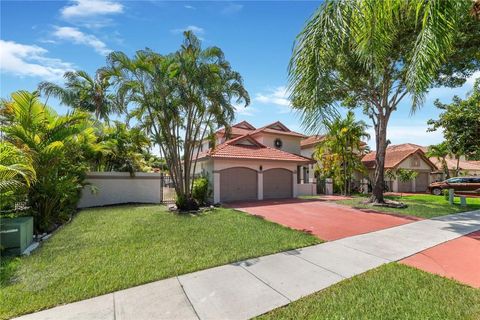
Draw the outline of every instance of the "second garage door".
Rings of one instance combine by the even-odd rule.
[[[263,176],[263,199],[285,198],[289,198],[293,197],[293,191],[292,193],[293,183],[292,179],[293,177],[291,171],[284,169],[272,169],[264,171]]]
[[[220,171],[220,199],[222,202],[226,202],[242,200],[256,200],[258,196],[257,193],[257,171],[248,168],[237,167],[231,168]]]

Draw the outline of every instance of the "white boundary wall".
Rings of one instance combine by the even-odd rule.
[[[81,198],[77,207],[82,208],[109,205],[125,203],[161,203],[160,184],[161,182],[159,173],[147,173],[137,172],[133,177],[127,172],[88,172],[86,181],[99,190],[92,194],[90,186],[86,186],[82,192]]]

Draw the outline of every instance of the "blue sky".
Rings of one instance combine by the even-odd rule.
[[[131,55],[137,50],[147,47],[161,53],[168,53],[177,49],[182,41],[182,30],[192,29],[203,41],[204,46],[219,45],[235,69],[241,73],[253,102],[248,108],[237,111],[237,120],[247,120],[257,127],[279,120],[293,130],[303,131],[299,117],[290,110],[285,91],[288,64],[294,39],[306,21],[319,5],[321,1],[287,1],[237,2],[215,1],[204,2],[87,0],[69,1],[1,1],[0,58],[0,94],[4,99],[12,92],[19,89],[34,90],[40,80],[48,80],[60,82],[63,72],[73,69],[81,69],[92,73],[105,64],[105,57],[111,50],[121,50]],[[473,76],[464,87],[455,89],[440,88],[431,91],[423,108],[412,117],[409,113],[409,100],[404,101],[397,112],[392,117],[388,135],[393,144],[409,142],[426,145],[441,142],[441,133],[426,133],[426,121],[437,116],[439,112],[432,106],[436,97],[447,103],[455,93],[463,98],[473,85]],[[52,99],[50,104],[62,114],[68,109]],[[369,143],[373,148],[374,142],[372,138]]]

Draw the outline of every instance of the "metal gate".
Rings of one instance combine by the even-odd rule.
[[[167,176],[162,173],[161,175],[160,182],[161,185],[160,190],[160,195],[161,203],[174,203],[176,200],[176,194],[175,189],[173,184],[173,180],[171,176]]]

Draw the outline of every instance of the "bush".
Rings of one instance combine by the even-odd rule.
[[[177,196],[176,205],[179,211],[195,211],[199,209],[199,206],[196,200],[192,198],[188,198],[183,196]]]
[[[445,190],[442,190],[443,195],[445,200],[447,200],[448,202],[449,198],[449,190],[447,189],[443,189]]]
[[[198,203],[198,204],[203,206],[208,204],[209,202],[209,198],[211,194],[211,191],[209,187],[209,182],[207,178],[201,177],[203,178],[198,178],[194,180],[193,185],[192,196]]]

